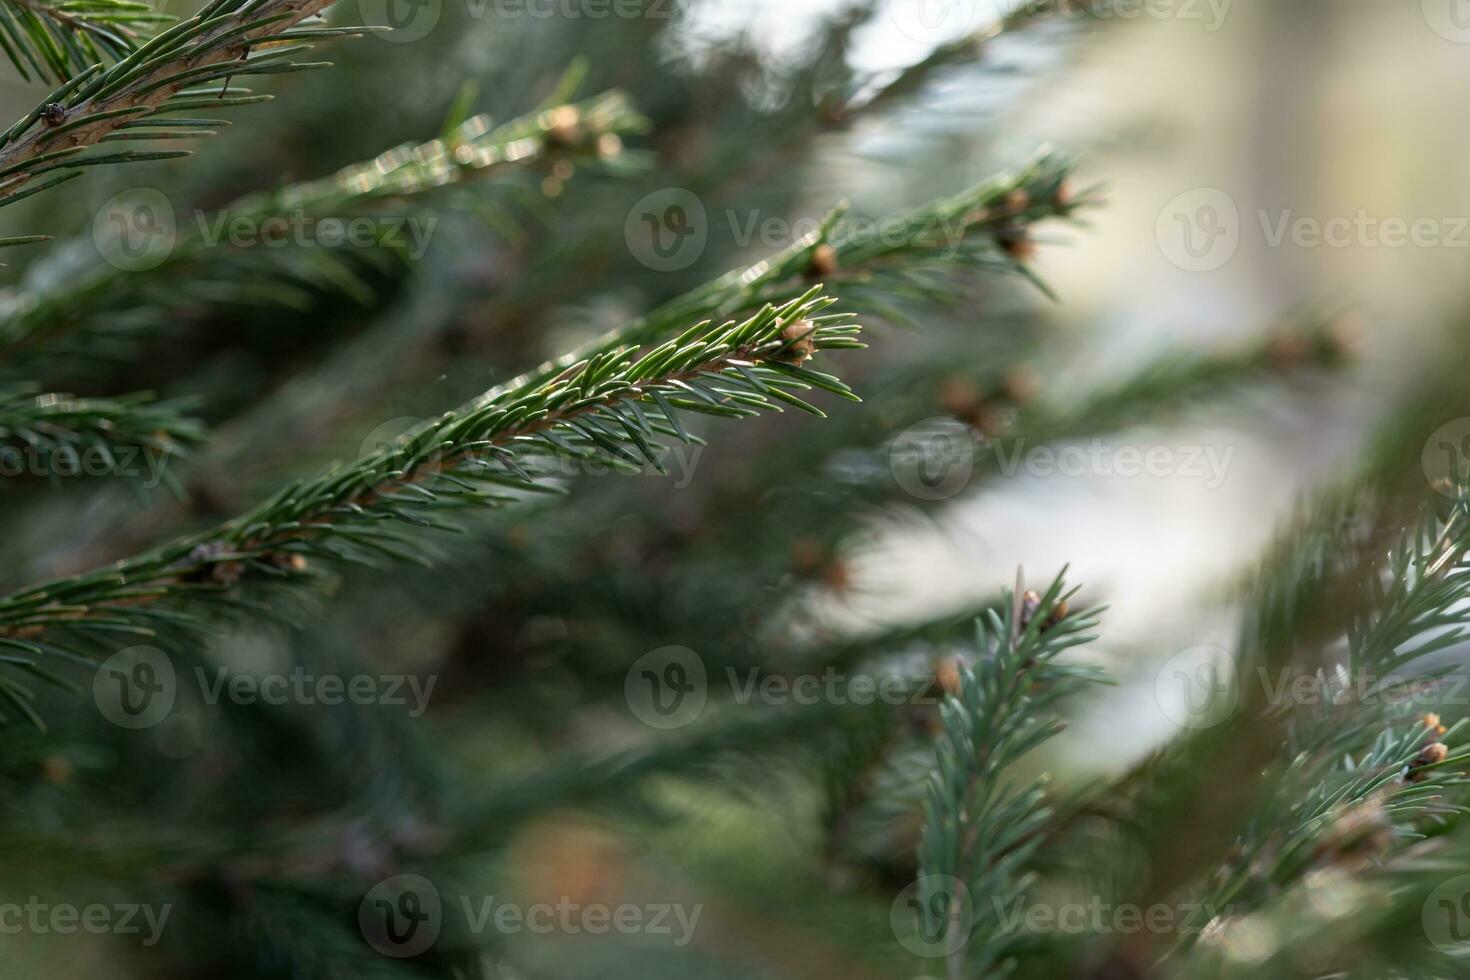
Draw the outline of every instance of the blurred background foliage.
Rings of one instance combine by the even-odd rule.
[[[1045,759],[1067,792],[1128,770],[1173,728],[1154,702],[1154,665],[1183,647],[1232,641],[1240,610],[1221,591],[1267,544],[1301,491],[1340,473],[1362,452],[1362,436],[1454,325],[1461,255],[1447,249],[1269,249],[1251,235],[1228,267],[1204,275],[1177,270],[1155,244],[1155,220],[1171,197],[1195,187],[1226,187],[1252,227],[1256,207],[1314,213],[1463,214],[1456,115],[1465,54],[1410,15],[1360,2],[1231,7],[1217,31],[1183,19],[1021,15],[1003,31],[919,31],[889,4],[654,3],[667,16],[519,17],[444,0],[434,30],[408,43],[377,35],[327,45],[334,68],[271,82],[275,103],[243,110],[192,158],[109,169],[8,211],[10,233],[74,231],[44,246],[6,251],[6,310],[65,297],[102,261],[90,228],[109,198],[137,187],[163,192],[182,219],[351,165],[484,112],[498,124],[542,109],[571,75],[579,100],[617,89],[643,118],[612,151],[516,168],[377,212],[439,219],[421,258],[373,247],[320,267],[312,255],[201,257],[177,275],[122,277],[80,319],[95,328],[70,356],[33,362],[46,386],[106,398],[147,388],[190,405],[209,438],[151,491],[122,481],[14,480],[0,487],[4,590],[98,566],[236,514],[285,484],[433,416],[795,239],[743,241],[751,221],[815,222],[843,200],[852,215],[878,218],[970,187],[1052,145],[1082,160],[1073,193],[1106,183],[1081,225],[1050,221],[991,265],[932,270],[860,308],[872,350],[832,357],[866,404],[821,403],[831,418],[702,419],[686,472],[576,478],[560,497],[479,516],[430,569],[353,570],[285,625],[243,623],[194,655],[241,671],[406,672],[438,680],[422,718],[390,706],[180,705],[160,727],[127,733],[49,693],[46,734],[12,724],[3,737],[5,892],[174,903],[174,919],[158,947],[89,936],[4,936],[4,975],[225,976],[913,976],[923,969],[893,936],[889,904],[915,874],[920,802],[938,722],[933,710],[808,712],[776,723],[724,704],[676,739],[638,723],[623,697],[628,664],[666,644],[695,649],[713,676],[752,667],[781,672],[884,655],[932,672],[1021,564],[1039,582],[1070,562],[1089,599],[1110,603],[1102,640],[1083,655],[1121,683],[1083,696]],[[432,876],[442,893],[704,903],[702,930],[687,948],[625,937],[446,936],[427,958],[397,961],[376,954],[357,932],[356,905],[375,882],[407,870]],[[1110,437],[1116,444],[1229,447],[1231,465],[1218,487],[1197,480],[1006,475],[984,456],[961,495],[926,501],[906,492],[889,464],[894,435],[941,418],[984,436],[1019,433],[1034,445]],[[708,245],[677,273],[652,269],[629,247],[624,227],[637,201],[669,186],[689,189],[708,209]],[[17,118],[42,89],[5,73],[0,101]],[[363,10],[346,1],[329,12],[332,24],[361,23]]]

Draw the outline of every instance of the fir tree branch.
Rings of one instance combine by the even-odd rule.
[[[814,233],[767,260],[726,275],[662,305],[647,316],[509,382],[511,388],[551,376],[577,360],[598,355],[622,345],[655,342],[671,334],[678,324],[704,317],[736,315],[770,302],[783,302],[805,290],[812,282],[837,283],[859,296],[890,297],[897,291],[912,297],[943,297],[943,281],[924,275],[938,270],[951,274],[956,265],[970,264],[1028,274],[1016,256],[1025,254],[1031,225],[1053,217],[1070,217],[1077,209],[1096,203],[1091,191],[1080,195],[1067,184],[1070,163],[1046,153],[1014,173],[1003,174],[973,188],[893,217],[881,237],[852,234],[842,226],[843,209],[833,212]],[[871,305],[874,312],[889,314],[894,306],[887,302]]]
[[[96,454],[109,472],[121,472],[117,457],[126,451],[148,450],[162,457],[152,463],[166,477],[162,469],[170,459],[181,456],[203,439],[203,428],[197,421],[182,416],[177,405],[155,401],[151,394],[141,393],[121,398],[78,399],[61,393],[40,394],[34,386],[14,385],[0,388],[0,459],[10,456],[18,464],[12,473],[10,466],[0,471],[0,476],[19,475],[27,470],[19,462],[27,456],[36,456],[49,476],[89,473],[82,459]]]
[[[130,272],[101,262],[82,272],[67,272],[64,286],[19,291],[0,327],[0,373],[36,377],[48,361],[61,359],[74,371],[77,360],[119,359],[130,352],[135,338],[180,307],[209,310],[235,304],[303,307],[311,304],[314,291],[336,291],[366,302],[373,293],[352,265],[364,250],[353,248],[290,249],[236,248],[211,236],[240,221],[261,229],[269,222],[299,222],[310,229],[325,218],[344,220],[371,213],[390,202],[425,209],[436,202],[454,206],[453,193],[477,191],[486,185],[510,187],[548,163],[624,165],[622,137],[641,131],[646,123],[615,90],[578,103],[548,106],[495,127],[485,115],[461,122],[440,138],[398,147],[325,178],[246,195],[193,223],[184,224],[168,255],[154,268]],[[391,246],[378,241],[373,250],[392,252]],[[476,198],[475,205],[490,208],[491,203]],[[152,124],[147,118],[126,126]]]
[[[294,36],[318,36],[319,32],[305,27],[299,35],[292,30],[330,5],[331,0],[212,0],[197,15],[158,34],[109,68],[96,64],[69,79],[38,106],[0,136],[0,208],[53,184],[51,179],[35,185],[38,178],[55,173],[55,181],[68,179],[87,166],[187,156],[187,151],[142,151],[86,152],[133,120],[197,107],[201,98],[219,97],[219,107],[251,100],[248,90],[229,85],[232,78],[258,74],[274,74],[325,67],[328,63],[297,63],[283,57],[302,48],[288,44]],[[372,28],[353,28],[345,33],[365,33]]]
[[[855,400],[838,379],[799,365],[817,350],[862,347],[845,315],[822,313],[832,302],[815,289],[780,308],[769,307],[748,320],[713,327],[704,322],[652,350],[621,349],[579,364],[549,382],[480,399],[410,434],[405,441],[347,467],[286,488],[246,514],[215,529],[94,573],[35,586],[0,600],[0,644],[36,657],[52,652],[84,653],[95,634],[149,635],[183,622],[167,600],[193,600],[237,609],[252,608],[236,587],[245,583],[300,585],[311,578],[308,561],[376,563],[386,560],[424,561],[410,535],[421,528],[454,530],[443,515],[469,506],[500,506],[552,487],[545,482],[557,457],[619,465],[659,464],[654,447],[660,437],[689,438],[678,418],[685,411],[736,419],[787,406],[822,414],[792,392],[818,388]]]
[[[120,61],[135,52],[150,29],[176,20],[172,16],[155,12],[150,4],[134,0],[3,0],[0,4],[0,47],[25,81],[48,79],[61,84],[99,63]]]
[[[1008,594],[1004,616],[993,611],[976,623],[977,663],[961,667],[958,693],[944,704],[937,768],[929,779],[920,856],[919,901],[927,936],[939,936],[951,980],[1002,974],[1019,938],[1005,929],[1001,909],[1023,899],[1031,881],[1023,869],[1041,841],[1035,831],[1051,817],[1040,786],[1017,790],[1006,778],[1006,771],[1023,756],[1061,731],[1063,725],[1047,712],[1058,700],[1101,678],[1094,669],[1054,663],[1059,653],[1095,639],[1083,632],[1096,625],[1097,608],[1067,616],[1063,580],[1060,575],[1044,594],[1023,602],[1020,596]],[[970,893],[964,908],[951,883],[957,881]]]

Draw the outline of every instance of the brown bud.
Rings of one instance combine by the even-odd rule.
[[[574,147],[580,145],[584,134],[581,122],[581,113],[575,106],[563,105],[548,111],[546,119],[546,139],[549,144],[564,148]]]
[[[1429,713],[1424,716],[1423,721],[1424,725],[1435,735],[1441,735],[1446,732],[1446,728],[1441,722],[1440,716],[1436,713]]]
[[[209,582],[225,585],[233,585],[239,582],[244,572],[244,565],[237,561],[220,561],[214,560],[230,552],[230,547],[223,542],[206,542],[195,546],[189,553],[188,560],[202,566],[184,573],[186,580]]]
[[[271,562],[278,567],[294,572],[304,572],[307,567],[307,561],[305,557],[299,554],[290,552],[276,552],[271,555]]]
[[[958,695],[962,683],[958,656],[947,656],[940,659],[935,666],[935,677],[940,687],[945,694],[952,696]]]
[[[1375,796],[1340,814],[1328,828],[1316,848],[1315,857],[1319,866],[1338,866],[1350,870],[1358,870],[1388,851],[1392,842],[1391,825],[1381,801]]]
[[[1017,405],[1024,405],[1033,400],[1040,390],[1040,381],[1034,369],[1025,364],[1018,364],[1008,370],[1003,380],[1002,389],[1006,396]]]
[[[1443,762],[1448,756],[1448,748],[1443,742],[1434,742],[1424,746],[1408,767],[1404,777],[1407,782],[1418,782],[1423,780],[1426,776],[1422,769]]]
[[[848,591],[853,585],[853,579],[851,567],[847,562],[840,558],[834,557],[822,569],[821,576],[824,585],[835,592],[843,593]]]
[[[1021,611],[1020,626],[1022,630],[1026,629],[1039,611],[1042,600],[1041,595],[1034,590],[1027,590],[1023,595]],[[1055,604],[1042,625],[1041,631],[1044,632],[1058,624],[1068,614],[1068,604],[1064,599]]]
[[[47,756],[41,760],[40,765],[42,778],[46,781],[55,784],[67,783],[73,775],[74,767],[67,759],[59,756]]]
[[[1006,207],[1013,212],[1020,212],[1026,210],[1031,204],[1031,194],[1024,188],[1015,188],[1006,195]]]
[[[1273,364],[1279,368],[1291,368],[1300,364],[1309,352],[1308,342],[1297,332],[1286,332],[1274,338],[1268,346],[1268,355]]]
[[[938,396],[939,404],[947,413],[969,422],[979,410],[982,400],[978,386],[968,378],[960,375],[952,375],[942,379],[939,385]]]
[[[1071,205],[1075,198],[1075,193],[1069,179],[1064,178],[1059,183],[1054,193],[1054,202],[1057,207],[1065,209]]]
[[[1025,227],[1015,227],[1002,231],[997,237],[998,244],[1004,251],[1017,261],[1022,263],[1030,261],[1035,256],[1037,249],[1035,242],[1029,238]]]
[[[782,328],[781,338],[786,341],[786,345],[778,355],[780,360],[793,365],[800,365],[812,356],[817,349],[815,338],[815,325],[809,320],[802,319],[793,321]]]
[[[813,249],[807,271],[807,279],[823,279],[834,275],[839,269],[838,255],[836,250],[831,244],[823,243]]]

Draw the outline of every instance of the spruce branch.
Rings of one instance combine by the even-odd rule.
[[[1466,754],[1453,741],[1470,720],[1440,726],[1438,714],[1424,714],[1449,669],[1419,666],[1426,658],[1452,649],[1470,635],[1470,511],[1463,499],[1428,507],[1412,529],[1406,529],[1381,567],[1364,568],[1356,614],[1346,628],[1346,657],[1311,674],[1300,704],[1270,706],[1290,716],[1282,764],[1267,783],[1260,806],[1227,862],[1212,879],[1213,907],[1248,912],[1312,870],[1354,862],[1379,861],[1467,810],[1455,788],[1470,784],[1462,772]],[[1355,827],[1372,818],[1363,839],[1340,844],[1344,826]]]
[[[510,188],[548,166],[627,167],[622,140],[647,125],[621,92],[611,91],[584,101],[547,106],[497,126],[486,116],[477,116],[453,126],[441,138],[399,146],[326,177],[245,195],[193,223],[183,223],[167,256],[151,269],[130,271],[100,262],[65,277],[66,288],[44,287],[18,290],[0,326],[0,373],[33,378],[57,357],[69,363],[119,359],[130,351],[136,338],[171,317],[176,309],[214,310],[234,305],[303,308],[312,305],[316,291],[340,292],[366,304],[373,292],[354,264],[369,252],[395,253],[394,244],[382,234],[371,248],[270,249],[233,247],[210,234],[242,220],[260,229],[271,223],[297,222],[308,231],[323,220],[376,214],[389,203],[426,211],[435,206],[494,207],[483,193],[487,188]],[[214,126],[223,120],[185,119],[184,123]],[[501,227],[515,225],[509,214],[498,219]],[[148,125],[148,118],[124,126]],[[460,201],[455,194],[477,195]]]
[[[1004,928],[1001,909],[1023,899],[1031,881],[1024,869],[1040,843],[1038,831],[1051,817],[1041,785],[1018,790],[1007,778],[1007,770],[1028,752],[1061,732],[1063,725],[1049,711],[1060,699],[1101,678],[1096,669],[1054,662],[1059,653],[1095,639],[1084,632],[1096,625],[1100,607],[1068,615],[1065,603],[1077,590],[1066,591],[1060,574],[1044,595],[1007,593],[1004,615],[992,611],[976,622],[977,662],[960,667],[958,690],[944,705],[937,749],[938,764],[929,781],[919,856],[921,886],[941,889],[919,897],[926,935],[941,936],[949,978],[1002,976],[1020,938]],[[958,881],[968,892],[973,924],[960,914],[960,898],[940,882]]]
[[[101,63],[121,61],[136,51],[150,30],[176,20],[172,16],[155,12],[150,4],[133,0],[3,0],[0,4],[0,47],[25,81],[49,79],[61,84]]]
[[[41,584],[0,599],[0,644],[39,658],[49,652],[84,653],[95,634],[147,635],[186,624],[169,600],[214,603],[227,608],[259,610],[238,589],[245,584],[297,586],[313,578],[310,562],[378,564],[385,560],[426,561],[412,539],[419,529],[455,530],[445,516],[462,508],[506,505],[530,493],[554,490],[555,460],[594,461],[616,467],[661,466],[656,451],[659,438],[691,439],[678,418],[683,411],[737,419],[788,407],[823,414],[792,392],[820,389],[857,400],[838,378],[801,365],[818,350],[861,348],[848,315],[823,313],[833,302],[815,287],[802,297],[739,322],[700,323],[645,353],[628,347],[577,364],[550,382],[486,396],[412,432],[401,442],[357,463],[287,487],[251,511],[211,531],[87,575]]]
[[[288,56],[309,46],[291,44],[294,37],[318,37],[321,32],[309,26],[294,30],[330,5],[331,0],[211,0],[200,13],[154,36],[108,68],[96,63],[62,83],[48,98],[0,136],[0,208],[53,183],[33,184],[42,175],[56,174],[55,181],[71,178],[80,167],[186,156],[188,151],[141,151],[87,152],[131,122],[197,107],[201,98],[218,97],[220,107],[252,98],[249,90],[230,85],[231,78],[259,74],[275,74],[328,67],[328,63],[292,62]],[[350,28],[346,34],[361,34],[373,28]]]
[[[119,472],[118,456],[126,451],[145,450],[160,454],[159,472],[169,459],[184,455],[204,438],[203,428],[197,421],[183,416],[178,405],[156,401],[149,392],[118,398],[78,398],[58,393],[40,393],[34,385],[0,386],[0,458],[39,454],[50,475],[84,471],[83,456],[98,455],[109,472]],[[18,475],[6,467],[0,475]]]
[[[677,325],[699,318],[738,315],[767,303],[784,302],[806,290],[812,282],[842,284],[844,292],[872,298],[871,310],[885,314],[895,312],[891,300],[895,293],[912,298],[942,298],[947,294],[942,282],[931,274],[966,264],[1025,273],[1015,254],[1033,224],[1055,217],[1068,217],[1096,200],[1091,191],[1078,195],[1067,182],[1071,164],[1048,152],[1014,173],[1003,174],[972,188],[892,217],[888,223],[891,233],[878,236],[852,234],[842,226],[843,208],[831,213],[816,231],[774,256],[743,270],[736,270],[668,302],[642,318],[510,382],[510,388],[552,376],[578,360],[599,355],[623,345],[656,342],[676,332]]]

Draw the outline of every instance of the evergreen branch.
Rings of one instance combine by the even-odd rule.
[[[951,197],[939,199],[890,219],[884,236],[856,235],[842,225],[843,209],[830,213],[818,230],[774,256],[748,268],[732,272],[666,303],[645,317],[515,379],[510,388],[549,377],[578,360],[599,355],[623,345],[656,342],[695,318],[737,315],[766,303],[784,302],[804,291],[812,282],[840,283],[858,295],[891,296],[895,290],[914,296],[933,298],[944,293],[941,286],[924,278],[925,271],[952,272],[956,264],[973,264],[1023,273],[1019,259],[1029,253],[1029,227],[1051,217],[1066,217],[1096,201],[1090,194],[1078,195],[1068,186],[1069,163],[1053,155],[1045,154],[1015,173],[1003,174]],[[892,304],[884,303],[873,312],[893,313]]]
[[[1429,507],[1411,532],[1404,532],[1382,569],[1365,569],[1357,614],[1348,625],[1346,659],[1319,672],[1300,693],[1301,704],[1271,706],[1292,715],[1284,748],[1285,765],[1268,783],[1260,809],[1212,885],[1217,899],[1208,906],[1248,911],[1315,868],[1387,858],[1392,850],[1423,836],[1421,829],[1467,810],[1449,791],[1467,783],[1447,745],[1469,721],[1463,719],[1446,730],[1436,714],[1422,715],[1446,669],[1416,667],[1424,658],[1454,648],[1469,632],[1470,530],[1466,500],[1455,500],[1444,515]]]
[[[920,850],[919,909],[925,935],[942,937],[935,944],[946,957],[948,978],[1003,976],[1019,937],[1006,931],[1001,910],[1023,899],[1031,881],[1023,870],[1041,841],[1036,832],[1051,817],[1040,785],[1018,790],[1006,779],[1006,771],[1026,754],[1061,731],[1062,723],[1047,712],[1058,700],[1101,678],[1095,670],[1053,662],[1061,652],[1094,639],[1083,632],[1096,625],[1097,608],[1068,616],[1063,581],[1060,575],[1043,596],[1008,594],[1003,616],[992,610],[976,623],[977,663],[960,667],[957,693],[944,704],[937,765],[928,786]],[[957,880],[968,893],[968,902],[955,893]]]
[[[10,457],[13,463],[30,454],[39,458],[49,476],[91,472],[82,462],[95,454],[109,473],[123,472],[117,456],[125,451],[147,450],[160,455],[155,465],[159,473],[170,458],[180,456],[203,439],[203,428],[197,421],[182,416],[177,405],[155,401],[151,394],[141,393],[121,398],[79,399],[56,393],[40,394],[34,386],[17,385],[0,388],[0,458]],[[24,466],[0,469],[0,475],[17,475],[26,471]]]
[[[167,256],[152,269],[131,272],[102,262],[81,274],[69,273],[64,290],[53,288],[19,292],[0,328],[0,370],[12,375],[35,376],[49,360],[117,358],[127,351],[130,340],[182,304],[212,310],[226,304],[300,306],[309,301],[309,289],[339,291],[365,301],[372,293],[351,263],[360,248],[317,249],[308,263],[298,249],[234,248],[221,239],[227,226],[244,219],[260,229],[270,222],[296,222],[309,229],[325,218],[350,219],[386,202],[426,201],[485,182],[510,182],[550,162],[616,162],[622,155],[622,137],[642,130],[645,122],[615,90],[580,103],[545,108],[495,127],[485,115],[468,119],[438,139],[400,146],[328,177],[244,196],[193,224],[183,225]],[[150,116],[121,123],[123,131],[108,138],[144,133],[149,125],[200,127],[226,124],[221,120]],[[378,240],[373,249],[392,252],[393,246]],[[179,271],[187,266],[192,274],[181,285]],[[124,307],[128,314],[116,323],[115,311]]]
[[[547,489],[557,457],[621,467],[658,463],[655,448],[660,437],[689,438],[678,418],[684,411],[737,419],[788,406],[822,414],[792,392],[819,388],[855,400],[846,386],[832,376],[800,366],[816,350],[862,347],[846,315],[821,313],[833,303],[814,289],[780,308],[769,307],[747,320],[714,327],[705,322],[644,353],[625,348],[581,363],[546,383],[477,400],[408,435],[403,442],[354,464],[288,487],[246,514],[219,527],[101,571],[28,588],[0,600],[0,643],[36,656],[59,649],[74,654],[86,652],[85,638],[98,632],[148,635],[180,622],[165,600],[192,600],[236,609],[252,608],[236,587],[245,584],[296,586],[313,577],[308,562],[377,564],[383,560],[425,561],[409,536],[419,528],[456,529],[442,515],[469,506],[501,506]]]
[[[212,0],[199,14],[152,37],[111,66],[94,65],[70,79],[0,137],[0,208],[19,199],[33,179],[52,170],[180,156],[182,151],[163,154],[132,151],[90,156],[76,156],[119,130],[127,120],[177,109],[179,104],[196,105],[198,96],[249,93],[227,84],[233,74],[275,73],[324,67],[326,63],[300,63],[252,60],[253,46],[320,13],[332,0]]]
[[[50,79],[61,84],[101,63],[122,61],[136,51],[149,30],[174,21],[175,17],[155,12],[149,4],[135,0],[0,0],[0,47],[25,81]]]

